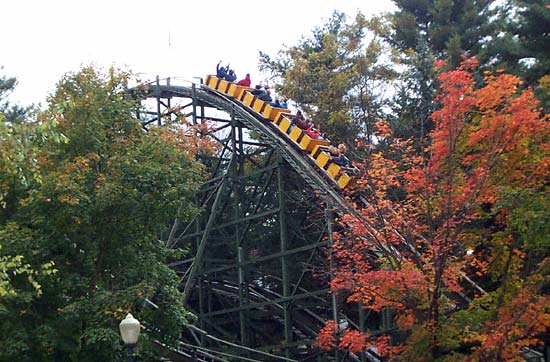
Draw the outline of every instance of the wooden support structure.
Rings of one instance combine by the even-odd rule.
[[[231,84],[208,84],[209,88],[226,87],[234,94],[240,94],[240,99],[232,101],[220,96],[199,84],[185,86],[163,85],[158,78],[148,96],[157,100],[154,118],[158,125],[170,114],[167,106],[176,106],[177,98],[183,102],[181,113],[190,115],[193,124],[209,124],[213,130],[208,136],[220,144],[214,157],[205,157],[203,161],[211,175],[196,196],[197,206],[203,211],[186,226],[180,219],[175,221],[166,247],[190,250],[183,260],[173,260],[171,264],[182,276],[183,302],[198,318],[193,327],[204,332],[196,334],[184,329],[182,334],[190,359],[206,360],[205,354],[221,357],[223,353],[242,356],[242,360],[263,360],[268,352],[269,360],[294,361],[364,361],[363,357],[323,351],[313,346],[317,333],[327,320],[345,318],[337,299],[328,288],[329,278],[322,279],[314,277],[314,272],[326,269],[327,251],[332,245],[333,207],[339,208],[340,197],[322,177],[314,172],[314,159],[309,163],[301,155],[323,145],[301,138],[305,151],[297,150],[270,130],[270,125],[257,117],[267,114],[290,126],[289,119],[269,105],[256,104],[257,115],[246,111],[241,102],[254,105],[258,100]],[[152,117],[143,122],[146,128]],[[365,325],[359,320],[356,325]]]

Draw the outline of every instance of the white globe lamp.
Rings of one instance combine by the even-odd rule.
[[[129,362],[133,362],[133,349],[137,342],[139,337],[141,327],[139,321],[132,316],[132,314],[128,313],[124,320],[121,321],[119,325],[120,333],[123,341],[128,350],[128,356]]]

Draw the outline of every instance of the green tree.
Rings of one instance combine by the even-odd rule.
[[[14,77],[0,76],[0,112],[4,114],[5,120],[8,122],[14,122],[21,121],[27,113],[31,112],[34,106],[24,107],[20,106],[15,104],[15,105],[8,101],[7,97],[15,88],[17,84],[17,79]],[[0,70],[2,69],[0,66]]]
[[[310,38],[303,38],[298,44],[280,51],[278,57],[273,58],[264,53],[260,53],[260,68],[270,71],[276,83],[276,89],[281,95],[294,101],[297,107],[304,110],[308,114],[315,117],[322,130],[326,132],[334,143],[345,142],[352,146],[357,136],[370,137],[373,122],[381,116],[386,82],[396,76],[394,70],[388,65],[392,54],[383,40],[389,28],[383,18],[366,19],[363,14],[358,13],[351,23],[346,23],[347,17],[344,13],[337,12],[321,27],[314,28]]]
[[[484,58],[485,51],[484,42],[486,37],[492,33],[492,25],[488,20],[493,11],[490,6],[492,1],[486,0],[396,0],[395,2],[399,9],[393,14],[395,29],[392,39],[396,46],[403,51],[410,49],[419,49],[421,41],[425,40],[432,53],[439,58],[446,58],[451,68],[460,64],[462,52],[468,52],[470,56],[475,56],[479,58]]]
[[[430,135],[431,143],[420,158],[408,140],[391,138],[386,124],[380,121],[379,136],[391,142],[388,152],[373,152],[358,188],[367,200],[360,209],[362,220],[348,214],[342,218],[344,235],[335,234],[333,290],[349,301],[360,301],[370,313],[390,308],[395,318],[394,329],[362,334],[352,328],[339,331],[337,323],[328,323],[320,335],[318,345],[329,350],[337,346],[358,353],[376,343],[379,354],[387,354],[392,361],[524,361],[525,347],[547,350],[550,315],[550,297],[548,293],[550,252],[548,215],[549,168],[544,166],[550,161],[548,118],[541,114],[532,90],[521,90],[519,77],[507,74],[486,72],[484,87],[476,89],[473,68],[478,63],[470,59],[458,69],[440,74],[441,91],[436,98],[441,107],[431,115],[435,125]]]
[[[547,113],[550,108],[550,102],[548,98],[548,88],[544,76],[550,76],[550,43],[548,39],[548,30],[550,26],[550,7],[546,1],[538,0],[508,0],[498,7],[498,20],[500,32],[491,39],[489,49],[492,62],[509,72],[517,75],[523,78],[526,86],[530,86],[536,89],[537,96],[541,101]]]
[[[434,64],[434,57],[425,41],[421,40],[416,51],[412,53],[403,65],[405,69],[401,74],[397,83],[396,91],[391,104],[392,112],[388,119],[393,130],[392,137],[396,137],[404,139],[412,138],[419,152],[425,145],[426,137],[433,128],[433,123],[430,117],[431,113],[435,110],[436,106],[434,99],[437,86],[436,75]]]
[[[547,112],[550,108],[548,80],[544,77],[550,75],[550,60],[548,56],[550,49],[547,30],[550,26],[550,9],[544,0],[508,0],[503,2],[464,0],[397,0],[398,11],[393,14],[394,31],[391,36],[391,42],[403,52],[402,63],[407,65],[409,70],[401,73],[407,78],[401,78],[402,90],[396,99],[398,120],[408,113],[398,110],[420,99],[431,99],[436,89],[428,84],[435,84],[432,70],[428,72],[424,61],[418,62],[417,58],[419,54],[425,59],[444,59],[447,64],[446,71],[455,68],[462,60],[464,55],[477,58],[480,65],[476,78],[478,86],[482,85],[482,71],[489,70],[503,69],[507,72],[522,77],[524,85],[534,88],[541,105]],[[411,76],[416,79],[418,75],[426,80],[424,89],[427,93],[411,94],[409,85]],[[409,129],[409,123],[402,124],[392,123],[400,129]],[[423,120],[424,115],[416,113]]]
[[[8,94],[16,87],[16,78],[7,78],[3,75],[0,79],[0,223],[7,220],[7,216],[15,211],[17,195],[30,184],[39,180],[34,161],[35,148],[31,147],[29,140],[54,135],[47,128],[30,123],[21,122],[22,117],[30,108],[25,109],[16,105],[10,104],[7,99]],[[40,275],[49,275],[56,271],[53,267],[53,263],[49,262],[34,268],[24,259],[23,255],[5,254],[0,243],[0,313],[6,312],[4,301],[11,298],[26,299],[41,295],[42,291],[36,277]],[[9,227],[0,229],[0,233],[9,232]]]
[[[41,286],[42,295],[38,298],[4,298],[0,330],[14,332],[0,334],[0,361],[20,360],[25,361],[47,360],[80,361],[115,360],[122,356],[117,324],[129,310],[150,329],[140,341],[138,352],[143,360],[152,359],[151,343],[155,338],[171,344],[177,339],[182,325],[189,316],[181,304],[178,288],[179,278],[164,262],[175,252],[166,249],[162,240],[167,234],[171,221],[180,208],[180,218],[185,221],[196,212],[190,200],[201,179],[201,168],[194,159],[195,143],[183,134],[179,127],[153,128],[145,133],[135,116],[138,105],[124,96],[125,83],[130,74],[113,68],[106,73],[87,66],[76,73],[67,74],[58,84],[56,92],[50,97],[48,108],[37,116],[37,125],[46,126],[67,138],[64,143],[51,137],[29,138],[27,147],[36,151],[33,157],[37,178],[18,190],[8,188],[6,198],[14,198],[13,207],[3,215],[0,225],[0,242],[6,255],[21,255],[31,266],[53,262],[58,272],[52,275],[34,277]],[[161,308],[153,310],[143,307],[146,297]],[[16,288],[29,289],[23,282],[15,280]]]
[[[459,0],[396,0],[398,10],[392,14],[393,30],[389,35],[388,41],[401,51],[400,64],[401,70],[397,85],[397,91],[392,103],[391,124],[395,136],[407,138],[413,137],[419,150],[427,145],[424,137],[434,128],[429,116],[436,108],[433,99],[438,87],[434,67],[434,61],[444,59],[449,70],[457,66],[463,59],[464,54],[477,57],[481,64],[486,64],[489,60],[487,52],[487,41],[496,31],[500,23],[495,21],[489,21],[496,10],[491,7],[491,1]]]

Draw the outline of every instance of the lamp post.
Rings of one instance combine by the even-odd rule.
[[[140,332],[140,324],[138,320],[133,317],[129,312],[123,321],[119,324],[120,333],[123,340],[128,351],[128,362],[134,362],[133,353],[133,349],[137,342]]]

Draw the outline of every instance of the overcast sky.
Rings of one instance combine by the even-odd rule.
[[[213,72],[218,61],[229,62],[239,78],[251,72],[253,84],[260,81],[257,69],[259,50],[274,55],[286,45],[294,45],[303,36],[309,36],[313,28],[322,25],[336,9],[352,17],[359,10],[368,16],[395,9],[392,0],[280,0],[271,2],[248,0],[243,1],[201,0],[158,1],[124,0],[8,0],[1,3],[2,20],[0,68],[0,76],[17,76],[19,83],[10,100],[22,104],[39,103],[44,105],[47,94],[53,91],[56,82],[68,71],[77,71],[82,65],[94,65],[100,67],[118,66],[141,74],[144,79],[153,79],[156,75],[190,80]]]

